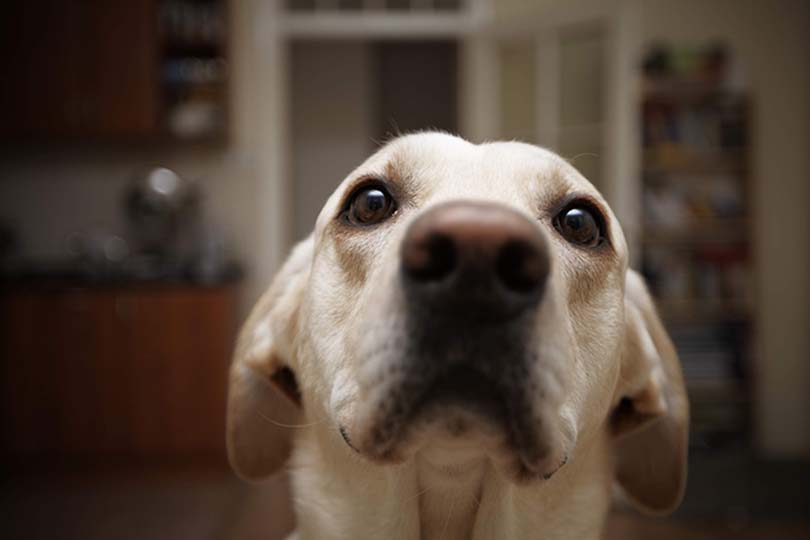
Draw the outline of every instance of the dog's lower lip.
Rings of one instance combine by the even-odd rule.
[[[561,463],[554,469],[550,471],[543,474],[542,476],[544,480],[548,480],[552,478],[559,470],[567,464],[569,456],[565,455]]]
[[[444,405],[457,403],[465,406],[474,408],[478,412],[492,415],[500,419],[504,418],[506,414],[505,401],[497,383],[479,371],[463,366],[458,366],[441,375],[428,385],[425,391],[417,401],[412,411],[412,416],[418,415],[423,408],[430,404]]]
[[[507,408],[504,397],[505,393],[500,390],[500,385],[482,372],[465,365],[456,365],[431,377],[415,376],[408,381],[393,402],[389,395],[382,403],[388,411],[379,415],[370,427],[369,431],[360,444],[358,449],[363,455],[389,462],[391,455],[397,454],[397,448],[406,437],[413,425],[423,421],[438,418],[446,408],[458,407],[490,421],[494,421],[508,429]]]
[[[352,442],[344,425],[339,426],[339,431],[345,443],[354,451],[359,453],[359,451]]]
[[[434,364],[432,374],[413,372],[395,388],[379,393],[377,414],[358,439],[357,450],[363,455],[378,463],[399,463],[412,451],[429,441],[418,437],[476,437],[481,436],[488,453],[509,453],[514,461],[516,477],[519,481],[552,477],[560,463],[554,463],[553,442],[541,416],[534,412],[533,397],[529,392],[533,385],[517,375],[520,371],[514,365],[512,370],[495,370],[496,366],[465,363],[462,358],[448,359],[449,366],[438,370]],[[460,423],[463,418],[464,428],[455,429]],[[496,459],[509,458],[504,454]],[[490,374],[488,367],[496,372]],[[346,441],[352,447],[354,442]]]

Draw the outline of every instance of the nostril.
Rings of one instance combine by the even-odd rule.
[[[515,240],[505,243],[498,251],[495,268],[498,279],[511,291],[522,294],[529,294],[542,286],[548,271],[548,263],[542,252],[529,242]]]
[[[406,250],[403,257],[403,266],[406,273],[413,281],[426,282],[440,281],[452,273],[457,263],[457,254],[455,244],[451,238],[445,235],[436,233],[429,236],[420,242]]]

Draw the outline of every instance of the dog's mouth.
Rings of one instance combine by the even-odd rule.
[[[406,380],[390,392],[387,398],[379,401],[379,410],[370,419],[357,441],[352,440],[345,428],[341,428],[341,433],[348,444],[358,452],[380,463],[397,463],[438,437],[446,441],[469,441],[498,456],[514,479],[521,480],[540,477],[549,478],[566,460],[565,456],[556,455],[552,450],[547,427],[541,415],[534,414],[527,390],[530,384],[515,384],[467,365],[456,365],[430,378],[422,377]]]
[[[506,397],[501,385],[478,370],[462,366],[457,366],[438,377],[430,384],[426,385],[425,391],[413,405],[412,416],[416,420],[436,409],[455,406],[463,407],[480,416],[497,422],[505,422],[507,417]]]

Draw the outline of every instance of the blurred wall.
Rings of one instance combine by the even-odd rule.
[[[293,42],[290,52],[291,81],[289,98],[292,130],[291,157],[294,238],[299,240],[309,234],[324,203],[342,180],[384,142],[397,133],[433,128],[457,132],[456,44],[452,41],[375,41],[316,40]]]
[[[369,153],[372,147],[373,111],[369,104],[374,102],[372,78],[371,50],[367,43],[341,41],[337,42],[295,42],[291,50],[290,64],[292,69],[291,90],[292,164],[294,204],[294,234],[296,239],[304,238],[309,234],[324,203],[338,185]]]
[[[756,394],[756,438],[761,449],[770,454],[810,456],[810,239],[810,213],[807,209],[810,192],[810,3],[804,0],[746,1],[734,0],[651,0],[637,3],[643,12],[643,37],[646,42],[662,40],[680,43],[704,43],[708,40],[722,40],[730,45],[745,70],[752,100],[753,131],[752,180],[755,222],[755,245],[758,268],[758,336]]]
[[[457,81],[458,65],[457,42],[451,39],[431,40],[377,41],[372,44],[374,59],[374,82],[376,88],[377,102],[373,104],[375,120],[374,138],[378,141],[386,141],[396,134],[428,129],[444,130],[453,133],[458,133],[458,88]]]
[[[111,143],[100,146],[72,142],[63,144],[45,143],[38,147],[19,149],[4,155],[0,161],[0,216],[9,220],[17,227],[21,247],[27,256],[43,260],[64,259],[67,255],[65,237],[74,231],[98,228],[115,232],[124,232],[126,224],[123,213],[123,197],[127,183],[140,171],[152,166],[168,166],[186,177],[199,181],[205,196],[204,207],[213,222],[220,224],[229,231],[238,253],[244,254],[246,246],[241,245],[239,232],[246,226],[244,213],[239,202],[246,198],[249,187],[247,163],[240,163],[239,157],[225,149],[207,149],[191,148],[172,150],[161,148],[126,147]]]
[[[498,44],[499,78],[498,106],[500,113],[500,132],[496,135],[500,138],[513,139],[533,143],[537,142],[537,100],[536,48],[534,40],[504,41]]]
[[[602,157],[606,153],[603,147],[606,92],[605,41],[604,30],[598,26],[585,25],[584,27],[574,27],[562,32],[559,46],[560,81],[558,152],[565,157],[590,181],[598,188],[602,189],[603,164]]]

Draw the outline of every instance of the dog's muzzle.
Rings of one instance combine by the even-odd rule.
[[[507,206],[491,203],[461,201],[435,206],[416,219],[408,228],[402,244],[400,277],[405,305],[407,346],[380,374],[374,393],[368,436],[361,443],[364,454],[383,460],[395,458],[415,427],[448,418],[451,410],[462,411],[500,428],[506,447],[519,456],[526,469],[544,472],[549,451],[541,382],[538,378],[537,317],[550,271],[549,246],[538,224]]]

